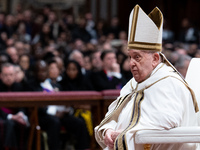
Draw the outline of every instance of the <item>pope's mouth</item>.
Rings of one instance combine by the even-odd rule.
[[[133,75],[134,74],[138,74],[138,70],[132,70]]]

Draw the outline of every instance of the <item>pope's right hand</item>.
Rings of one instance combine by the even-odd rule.
[[[111,129],[108,129],[105,134],[104,141],[105,145],[106,145],[111,149],[115,148],[114,147],[114,144],[115,140],[120,133],[119,131],[115,131]]]

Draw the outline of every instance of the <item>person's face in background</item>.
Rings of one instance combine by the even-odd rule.
[[[107,53],[104,58],[102,62],[103,62],[103,68],[106,70],[112,70],[112,67],[114,63],[118,63],[117,62],[116,54],[114,53]]]
[[[20,57],[19,64],[22,68],[24,70],[28,70],[30,66],[30,59],[27,55],[23,55]]]
[[[17,64],[19,60],[19,56],[16,48],[12,47],[9,47],[6,51],[11,58],[13,62],[13,63]]]
[[[1,67],[3,63],[9,62],[9,58],[5,55],[0,55],[0,67]]]
[[[25,47],[23,42],[15,42],[15,44],[14,45],[17,51],[19,56],[22,56],[20,55],[25,54]]]
[[[82,53],[78,52],[75,52],[73,55],[73,60],[77,61],[80,65],[82,67],[84,67],[84,62],[85,64],[84,59],[84,57]]]
[[[56,62],[58,66],[60,73],[63,73],[64,71],[64,63],[62,58],[58,56],[57,55],[54,59]]]
[[[67,74],[69,78],[73,80],[74,79],[78,76],[78,70],[77,66],[73,63],[71,61],[71,64],[70,62],[66,68],[66,74]]]
[[[36,77],[39,82],[43,82],[47,79],[48,75],[48,69],[47,65],[45,61],[38,61],[36,64],[36,70],[35,74],[36,72]]]
[[[90,57],[89,56],[85,56],[84,59],[84,68],[87,70],[91,70],[92,66],[90,59]]]
[[[48,67],[48,75],[50,79],[55,80],[56,80],[60,73],[59,70],[58,66],[56,62],[51,63]]]
[[[2,82],[9,87],[12,86],[12,85],[15,81],[15,73],[14,66],[7,66],[2,68],[1,77]]]
[[[50,31],[50,26],[48,24],[44,24],[42,28],[42,32],[45,34],[48,34]]]

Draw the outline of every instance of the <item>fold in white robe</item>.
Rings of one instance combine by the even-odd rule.
[[[139,145],[134,143],[134,136],[135,132],[139,130],[150,129],[156,129],[158,130],[169,129],[180,126],[197,126],[197,122],[196,115],[191,94],[187,87],[182,83],[184,82],[178,74],[170,67],[162,63],[160,63],[153,71],[150,77],[141,83],[137,84],[133,77],[122,89],[119,96],[109,107],[105,117],[106,118],[112,113],[118,103],[119,98],[124,96],[134,91],[136,91],[132,96],[130,100],[126,102],[126,103],[116,116],[114,112],[108,121],[99,125],[100,126],[95,127],[95,137],[100,146],[104,149],[109,149],[104,143],[103,139],[105,130],[110,129],[124,131],[128,126],[131,118],[135,109],[133,108],[134,104],[135,94],[138,90],[144,89],[144,96],[142,100],[138,106],[134,106],[139,108],[138,118],[138,122],[131,128],[125,133],[125,141],[126,149],[131,150],[143,150],[143,145]],[[150,149],[157,150],[196,150],[196,144],[185,144],[160,144],[152,145]],[[122,149],[119,146],[118,148],[120,150]]]

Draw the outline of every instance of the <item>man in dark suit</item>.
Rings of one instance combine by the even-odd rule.
[[[11,149],[16,148],[20,150],[25,150],[26,148],[26,142],[21,143],[21,141],[25,141],[27,135],[26,128],[29,124],[27,116],[25,114],[25,109],[23,108],[9,108],[1,107],[0,112],[0,120],[1,128],[3,131],[5,135],[4,136],[4,141],[5,142],[1,141],[2,145],[1,146],[5,148],[9,148]],[[0,77],[1,75],[0,86],[0,92],[12,92],[23,91],[23,87],[19,84],[15,82],[15,72],[14,65],[9,63],[6,63],[1,66],[1,70]]]
[[[102,65],[103,67],[101,71],[97,72],[95,72],[91,73],[91,80],[93,85],[95,89],[95,90],[99,91],[107,89],[121,89],[121,88],[124,84],[124,80],[122,75],[120,71],[120,65],[117,63],[116,54],[114,51],[110,50],[104,50],[101,55]]]

